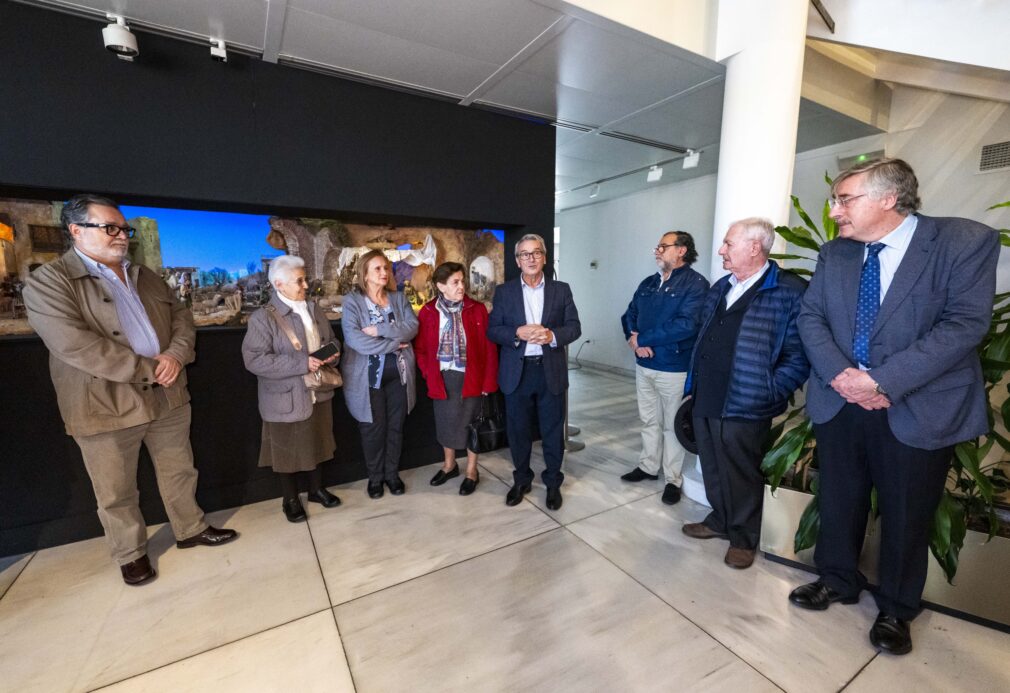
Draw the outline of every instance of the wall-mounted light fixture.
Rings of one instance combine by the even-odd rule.
[[[698,166],[701,152],[689,148],[687,153],[683,160],[683,169],[690,169]]]
[[[116,54],[119,59],[131,61],[139,54],[138,44],[136,38],[129,29],[123,16],[112,14],[106,14],[107,19],[112,22],[102,30],[104,44],[106,49]]]
[[[662,177],[663,173],[663,167],[656,165],[652,165],[647,174],[647,182],[651,183],[659,181]]]
[[[589,198],[592,199],[596,198],[599,194],[600,190],[600,184],[596,183],[590,188]]]
[[[210,55],[212,60],[223,63],[227,62],[227,51],[225,41],[222,39],[210,38]]]

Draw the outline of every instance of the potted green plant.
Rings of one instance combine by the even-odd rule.
[[[985,436],[957,444],[946,489],[935,515],[930,540],[931,551],[947,585],[952,585],[958,570],[961,552],[970,531],[974,536],[970,546],[977,546],[999,536],[1010,537],[1010,524],[1000,498],[1010,487],[1010,481],[1002,467],[1003,452],[1010,451],[1010,437],[999,429],[1010,430],[1010,386],[1003,383],[1010,368],[1010,293],[996,294],[990,328],[979,347],[990,411],[990,430]],[[801,555],[815,544],[819,527],[817,452],[812,426],[802,404],[794,400],[790,409],[772,428],[769,449],[761,465],[767,481],[766,498],[767,521],[762,532],[762,547],[765,551],[765,529],[782,536],[783,518],[775,515],[776,490],[787,488],[793,513],[802,506],[802,514],[791,521],[795,528],[791,551],[782,551],[791,559],[809,563],[809,554]],[[796,227],[779,226],[776,230],[780,236],[800,251],[819,252],[820,246],[837,237],[837,226],[829,214],[830,208],[826,200],[822,212],[822,228],[817,227],[794,195],[791,203],[804,224]],[[778,260],[813,262],[816,258],[799,254],[772,254]],[[1010,230],[1002,229],[1000,235],[1003,246],[1010,246]],[[790,267],[791,271],[810,276],[811,269]],[[871,498],[872,513],[876,514],[875,494]],[[989,208],[1010,207],[1010,201]],[[927,594],[924,599],[936,602]],[[832,180],[825,174],[829,186]]]

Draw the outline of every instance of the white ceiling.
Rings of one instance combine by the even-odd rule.
[[[97,18],[109,11],[124,15],[133,26],[203,42],[209,37],[223,38],[231,48],[280,62],[450,98],[464,105],[528,114],[580,128],[557,128],[556,190],[559,209],[597,202],[645,188],[645,173],[628,173],[679,156],[684,149],[702,150],[700,166],[684,171],[678,162],[665,166],[662,184],[716,172],[722,109],[724,66],[587,12],[567,8],[562,11],[530,0],[130,0],[21,0],[25,3]],[[870,134],[878,130],[806,100],[801,105],[798,152]],[[588,196],[592,182],[617,177],[604,183],[593,201]],[[639,139],[635,142],[608,137],[603,132]]]

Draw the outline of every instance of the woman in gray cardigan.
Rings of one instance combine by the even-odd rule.
[[[372,250],[361,256],[355,264],[357,289],[344,297],[342,327],[346,351],[341,366],[344,383],[345,402],[350,413],[359,423],[368,477],[368,493],[371,498],[382,497],[384,482],[393,495],[404,494],[405,485],[398,475],[404,420],[415,404],[415,359],[411,341],[417,333],[418,321],[404,293],[386,290],[392,273],[389,261],[380,250]]]
[[[330,508],[340,504],[340,500],[322,486],[321,463],[332,458],[335,448],[332,419],[332,391],[311,391],[304,385],[303,376],[337,360],[339,352],[323,362],[308,355],[336,338],[323,310],[311,301],[306,301],[307,285],[304,261],[298,257],[285,255],[271,261],[268,278],[275,291],[268,304],[250,317],[242,351],[245,367],[257,376],[259,410],[263,421],[259,466],[272,467],[281,480],[284,514],[290,522],[305,521],[306,513],[299,499],[297,475],[308,476],[308,500]],[[291,330],[299,343],[297,349],[284,328]]]

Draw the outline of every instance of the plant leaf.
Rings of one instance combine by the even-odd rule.
[[[1001,203],[995,204],[988,208],[987,207],[987,211],[999,208],[1006,207],[1010,207],[1010,201],[1006,201]]]
[[[800,519],[794,539],[794,552],[798,553],[815,545],[819,531],[820,520],[819,505],[819,495],[816,491],[817,485],[814,486],[815,492],[811,500],[805,509]]]
[[[794,227],[791,229],[785,226],[780,226],[775,229],[777,233],[791,243],[799,247],[805,248],[819,252],[820,246],[811,236],[809,232],[802,227]]]
[[[992,504],[993,490],[992,485],[988,478],[980,469],[981,463],[995,441],[991,437],[984,446],[978,447],[974,442],[967,442],[959,443],[955,448],[955,455],[962,464],[966,472],[975,482],[981,496],[986,504]]]
[[[810,217],[804,209],[799,201],[798,197],[791,195],[792,204],[794,208],[807,227],[823,241],[823,236]]]
[[[813,439],[812,423],[808,418],[785,433],[778,441],[765,455],[761,464],[761,469],[773,491],[777,489],[781,482],[782,478],[795,463],[799,457],[807,443]]]

